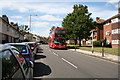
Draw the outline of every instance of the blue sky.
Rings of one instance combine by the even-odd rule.
[[[20,25],[29,25],[30,23],[30,15],[32,15],[31,19],[32,25],[31,23],[32,28],[31,29],[32,33],[42,36],[48,37],[49,35],[49,31],[52,26],[60,26],[61,28],[61,24],[63,19],[67,14],[72,12],[73,9],[72,8],[74,4],[80,4],[87,5],[88,7],[89,12],[92,13],[91,17],[95,20],[96,17],[100,17],[102,19],[107,19],[113,16],[118,13],[118,0],[109,0],[102,2],[104,1],[98,1],[98,0],[94,2],[95,1],[85,1],[73,0],[75,1],[70,0],[69,2],[65,0],[61,0],[60,2],[53,0],[51,2],[49,1],[42,1],[44,0],[38,1],[33,0],[25,1],[21,0],[16,1],[10,0],[2,0],[2,2],[0,4],[0,16],[5,14],[6,15],[8,16],[10,22],[14,22],[19,24]],[[38,16],[35,16],[36,15]]]

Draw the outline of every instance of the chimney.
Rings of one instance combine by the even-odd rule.
[[[120,0],[118,3],[118,13],[120,13]]]
[[[15,23],[13,22],[9,23],[12,25]]]
[[[120,13],[120,8],[118,8],[118,13]]]
[[[101,18],[98,17],[96,17],[96,21],[97,21]]]
[[[8,24],[9,22],[8,17],[6,15],[2,15],[2,19],[4,19]]]

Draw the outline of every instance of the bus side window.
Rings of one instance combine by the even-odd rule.
[[[53,43],[54,41],[55,40],[50,41]]]

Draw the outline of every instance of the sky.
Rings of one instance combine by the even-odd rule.
[[[80,4],[88,6],[88,11],[93,14],[91,16],[95,22],[96,17],[100,17],[101,19],[105,19],[105,20],[117,14],[118,12],[118,0],[95,0],[97,1],[93,0],[59,0],[61,1],[53,0],[50,1],[46,0],[16,0],[18,1],[10,0],[1,0],[0,5],[0,16],[5,15],[7,15],[9,19],[9,23],[10,22],[18,23],[20,25],[30,25],[30,14],[31,16],[31,32],[40,36],[48,37],[49,35],[50,30],[52,26],[55,26],[62,27],[62,22],[63,18],[65,18],[67,14],[72,12],[73,10],[73,5],[78,4]]]

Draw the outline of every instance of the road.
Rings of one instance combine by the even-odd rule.
[[[115,63],[101,59],[94,57],[82,54],[78,52],[72,51],[68,49],[69,50],[52,49],[47,46],[49,45],[41,45],[41,46],[43,49],[43,53],[38,53],[35,61],[34,72],[34,79],[45,78],[118,78],[118,65],[119,64]]]

